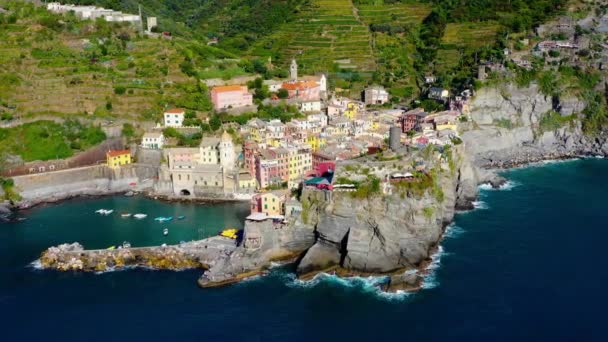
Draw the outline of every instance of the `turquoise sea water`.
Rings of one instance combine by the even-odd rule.
[[[195,282],[201,271],[170,272],[166,271],[132,270],[99,274],[65,273],[37,270],[28,266],[45,247],[63,242],[80,241],[88,248],[101,248],[128,240],[135,246],[177,242],[211,234],[225,226],[237,226],[247,212],[247,204],[207,206],[163,203],[140,198],[119,197],[68,201],[62,204],[37,208],[25,213],[26,221],[0,225],[0,310],[2,317],[2,336],[9,340],[60,339],[72,341],[143,340],[330,340],[398,339],[403,340],[540,340],[575,341],[605,340],[604,315],[608,299],[604,286],[608,280],[608,259],[603,248],[608,234],[607,185],[608,160],[587,159],[524,168],[507,172],[510,186],[502,190],[483,190],[477,210],[459,214],[448,232],[424,289],[414,294],[386,295],[376,291],[370,279],[343,280],[326,275],[308,283],[295,280],[289,266],[276,268],[267,276],[252,279],[236,285],[217,289],[198,289]],[[151,214],[145,221],[98,216],[92,212],[100,208]],[[153,217],[186,215],[187,219],[163,225],[153,221]],[[161,236],[164,225],[171,231],[168,237]]]

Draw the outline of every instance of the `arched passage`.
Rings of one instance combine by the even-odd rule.
[[[185,196],[190,196],[191,194],[189,190],[185,189],[184,189],[180,191],[180,195]]]

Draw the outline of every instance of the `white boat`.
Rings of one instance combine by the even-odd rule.
[[[104,215],[108,215],[112,213],[113,213],[114,210],[104,210],[106,211],[102,214]]]
[[[147,217],[147,214],[137,213],[139,214],[134,214],[133,217],[137,219],[142,219]]]
[[[111,214],[114,210],[113,210],[100,209],[96,211],[94,212],[102,215],[107,215]]]
[[[166,227],[164,230],[163,228],[163,235],[166,236],[168,235],[169,231]]]
[[[123,213],[122,212],[121,217],[125,218],[127,217],[131,217],[131,214],[129,213]]]
[[[94,212],[96,213],[101,214],[106,211],[105,210],[105,209],[99,209]]]

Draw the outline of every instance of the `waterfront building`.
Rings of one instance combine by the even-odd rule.
[[[266,214],[267,216],[284,215],[285,211],[285,203],[288,198],[288,190],[275,190],[257,194],[253,197],[251,201],[251,214],[260,213]]]

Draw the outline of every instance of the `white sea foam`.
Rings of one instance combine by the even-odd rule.
[[[443,236],[446,238],[455,238],[461,235],[465,232],[464,229],[458,226],[454,223],[451,223],[451,224],[447,226]]]
[[[491,184],[487,183],[479,185],[479,190],[486,191],[498,191],[496,190],[508,191],[520,185],[520,183],[513,181],[508,181],[503,184],[498,187],[499,188],[494,188]]]
[[[387,281],[387,277],[372,277],[342,277],[325,273],[320,273],[311,279],[306,281],[297,279],[294,274],[286,274],[286,284],[288,287],[295,288],[308,289],[313,288],[321,284],[336,285],[348,288],[354,288],[359,289],[363,292],[372,294],[384,300],[402,300],[412,295],[412,293],[407,291],[385,292],[380,289],[380,285]]]
[[[425,270],[426,274],[423,281],[422,288],[425,289],[431,289],[439,286],[439,282],[436,277],[436,271],[440,268],[441,264],[441,257],[448,254],[444,252],[443,246],[439,246],[437,251],[431,256],[431,261]]]
[[[487,204],[483,201],[479,200],[480,201],[473,201],[472,203],[475,209],[487,209],[489,208]]]

